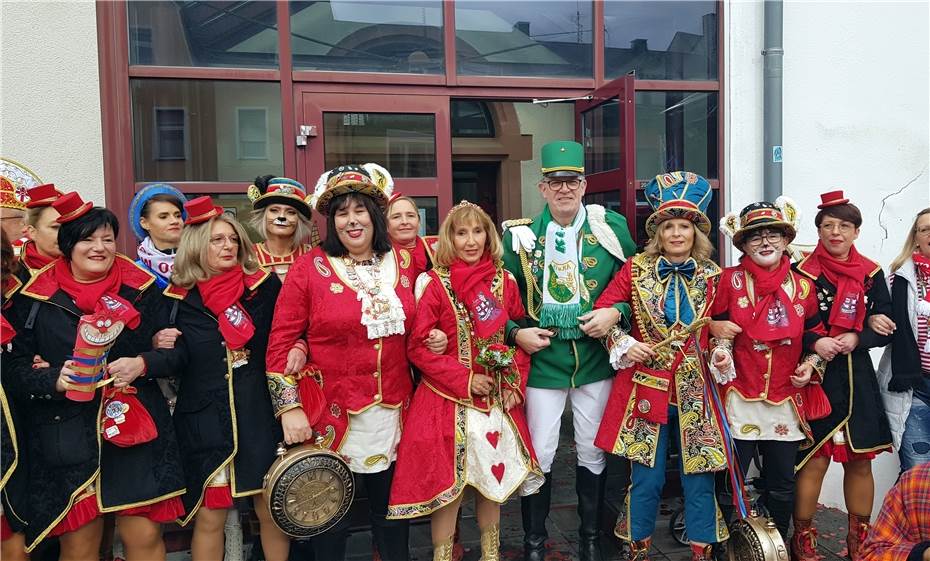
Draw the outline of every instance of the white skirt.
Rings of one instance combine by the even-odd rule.
[[[473,487],[487,499],[500,503],[505,502],[518,488],[522,496],[537,492],[544,482],[544,477],[532,471],[531,459],[510,419],[499,406],[495,406],[487,413],[466,407],[465,459],[465,483]]]
[[[339,452],[346,459],[351,471],[357,473],[377,473],[388,469],[395,460],[401,435],[401,413],[399,408],[389,408],[378,405],[357,414],[350,414],[347,433]]]
[[[799,419],[790,401],[787,400],[777,406],[763,401],[748,401],[744,399],[734,390],[727,393],[726,408],[730,428],[733,438],[739,440],[766,440],[792,442],[804,440],[805,436],[801,428]]]

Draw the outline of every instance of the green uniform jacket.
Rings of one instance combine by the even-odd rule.
[[[615,374],[609,363],[608,354],[600,340],[584,336],[577,340],[550,339],[550,346],[533,354],[528,386],[551,389],[576,387],[610,378]],[[537,327],[542,297],[539,287],[543,281],[545,234],[551,215],[547,205],[536,219],[521,219],[504,222],[503,251],[504,267],[513,274],[518,284],[527,313],[522,327]],[[591,209],[601,210],[595,205],[587,205],[588,215],[582,227],[582,241],[579,267],[584,277],[586,292],[582,292],[581,304],[584,312],[590,311],[598,296],[625,262],[609,253],[601,244],[591,227]],[[633,257],[636,248],[628,229],[626,219],[618,213],[606,210],[604,220],[619,242],[625,256]],[[514,253],[510,228],[522,225],[529,227],[536,236],[536,248],[529,253],[522,249]],[[628,324],[630,310],[628,304],[617,304],[624,317],[621,321]]]

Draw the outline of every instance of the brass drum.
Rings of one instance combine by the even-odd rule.
[[[727,549],[730,561],[788,561],[789,557],[787,549],[774,523],[770,520],[760,516],[751,515],[731,523],[729,530],[730,536]]]
[[[264,495],[273,520],[280,530],[291,537],[306,538],[318,535],[332,528],[346,515],[354,497],[354,478],[346,462],[337,454],[319,444],[302,444],[289,450],[280,445],[278,451],[279,456],[271,466],[264,479]]]

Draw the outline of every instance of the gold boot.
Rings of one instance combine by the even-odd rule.
[[[453,537],[451,537],[437,544],[433,544],[433,561],[452,561],[453,543]]]
[[[499,524],[495,523],[481,530],[481,549],[482,553],[480,561],[500,561],[500,531]]]

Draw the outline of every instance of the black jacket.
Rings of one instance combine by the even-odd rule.
[[[14,505],[27,521],[26,537],[27,549],[33,548],[66,514],[76,493],[96,479],[99,501],[105,513],[152,503],[183,494],[184,484],[177,442],[167,405],[155,380],[149,376],[140,377],[133,384],[137,389],[137,396],[152,417],[158,432],[156,440],[125,449],[103,441],[99,427],[100,391],[88,403],[67,400],[55,387],[63,363],[73,351],[80,311],[68,295],[58,287],[52,267],[47,267],[33,277],[13,300],[12,323],[17,332],[8,370],[4,368],[4,382],[21,412],[21,434],[30,463],[28,478],[28,505]],[[123,284],[118,294],[142,313],[141,324],[134,330],[124,329],[109,352],[108,360],[137,356],[151,348],[153,303],[158,296],[153,289],[155,279],[123,256],[118,256],[114,266],[122,267]],[[46,368],[32,369],[34,355],[39,355],[52,366]]]
[[[911,318],[914,312],[908,305],[908,298],[909,284],[908,279],[900,275],[896,274],[892,283],[892,314],[891,319],[896,323],[896,328],[892,335],[892,376],[888,384],[889,391],[902,392],[919,387],[927,374],[922,371],[920,352],[917,346],[915,333],[912,328]]]
[[[187,487],[183,500],[187,513],[184,523],[192,519],[200,505],[207,484],[232,459],[230,481],[233,498],[261,493],[264,476],[276,457],[277,444],[282,440],[281,426],[274,414],[266,380],[265,355],[275,305],[281,284],[276,275],[260,271],[248,278],[250,283],[240,301],[255,326],[255,334],[245,347],[249,352],[248,363],[235,369],[214,315],[204,305],[198,289],[183,290],[173,285],[166,287],[163,310],[169,310],[168,315],[161,318],[160,326],[174,326],[181,332],[174,349],[156,351],[145,357],[152,376],[175,376],[180,384],[174,418],[182,454]]]

